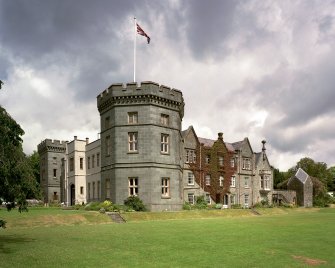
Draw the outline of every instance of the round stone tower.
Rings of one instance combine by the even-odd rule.
[[[121,84],[114,84],[97,96],[97,104],[100,115],[101,122],[101,164],[102,198],[110,199],[115,203],[122,204],[128,196],[135,195],[142,199],[148,209],[152,211],[173,210],[180,210],[182,206],[182,151],[181,126],[184,110],[184,101],[181,91],[151,82],[143,82],[139,85],[135,83]]]

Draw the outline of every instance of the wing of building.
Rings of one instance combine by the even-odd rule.
[[[234,143],[224,142],[223,133],[219,133],[216,140],[198,137],[192,125],[182,132],[182,121],[184,114],[184,99],[181,91],[151,82],[140,83],[114,84],[97,96],[97,105],[100,116],[100,139],[90,143],[88,139],[79,140],[76,136],[71,142],[46,139],[37,146],[41,161],[41,182],[43,189],[45,202],[63,202],[67,205],[81,204],[96,201],[110,200],[121,205],[127,197],[133,195],[139,196],[150,211],[181,210],[185,202],[195,204],[197,196],[204,196],[209,204],[221,204],[225,209],[233,206],[250,207],[262,201],[272,203],[273,179],[273,172],[267,156],[264,141],[261,153],[254,153],[248,138]]]

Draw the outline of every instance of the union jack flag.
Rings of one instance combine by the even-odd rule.
[[[137,32],[138,34],[146,37],[147,38],[147,42],[149,45],[150,41],[150,38],[138,24],[136,22],[137,28]]]

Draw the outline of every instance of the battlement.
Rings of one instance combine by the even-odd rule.
[[[102,104],[111,99],[118,99],[123,98],[130,99],[134,99],[146,97],[155,97],[156,99],[165,100],[173,103],[179,106],[184,104],[183,96],[181,91],[164,85],[160,85],[154,82],[149,81],[145,81],[138,84],[135,82],[124,84],[121,83],[113,84],[97,96],[97,103],[99,110]]]
[[[38,145],[38,152],[40,153],[46,151],[50,151],[65,152],[66,148],[66,145],[67,141],[54,140],[50,139],[45,139],[39,144]]]

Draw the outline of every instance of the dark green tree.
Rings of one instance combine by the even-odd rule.
[[[27,156],[27,159],[29,164],[33,171],[34,175],[36,181],[40,184],[40,159],[39,155],[37,151],[34,151],[32,154]]]
[[[282,172],[278,169],[277,168],[273,168],[274,179],[274,183],[273,183],[275,190],[277,187],[277,185],[281,183],[287,179],[286,172]]]
[[[0,107],[0,199],[7,203],[7,209],[10,210],[15,207],[15,202],[17,204],[19,212],[27,211],[27,203],[26,199],[29,195],[37,197],[39,196],[39,186],[35,179],[33,171],[29,164],[29,162],[24,153],[22,147],[22,137],[24,133],[23,129],[20,126],[7,112],[1,105]],[[5,222],[1,219],[0,224],[1,227],[5,227]]]

